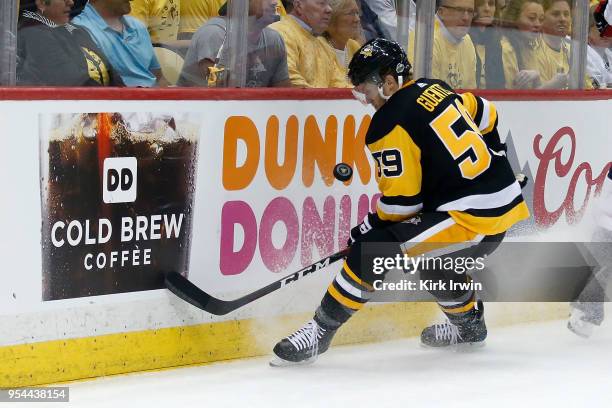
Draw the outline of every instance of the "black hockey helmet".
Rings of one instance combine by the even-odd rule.
[[[388,74],[394,75],[396,79],[400,76],[404,79],[407,79],[412,67],[408,60],[405,52],[400,45],[396,42],[382,38],[376,38],[367,42],[356,52],[351,61],[348,68],[348,75],[350,80],[355,87],[368,80],[378,84],[382,82],[382,78]]]

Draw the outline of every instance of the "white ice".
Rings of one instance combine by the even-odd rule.
[[[612,321],[607,320],[588,341],[578,337],[566,329],[566,320],[491,329],[485,347],[466,352],[457,352],[421,348],[416,338],[373,344],[337,347],[331,349],[310,366],[275,368],[268,367],[268,358],[259,358],[163,371],[112,377],[79,383],[70,384],[70,407],[127,407],[131,408],[176,407],[242,407],[246,408],[301,407],[486,407],[612,407]],[[608,304],[607,311],[611,313],[612,305]]]

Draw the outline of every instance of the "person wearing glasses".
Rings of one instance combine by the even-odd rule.
[[[331,0],[330,3],[332,10],[331,18],[329,26],[323,34],[323,36],[335,52],[338,62],[346,74],[350,60],[361,45],[360,41],[362,36],[361,32],[360,17],[360,8],[355,0]]]
[[[475,13],[475,5],[474,0],[438,0],[437,16],[435,25],[432,64],[432,76],[447,82],[452,88],[469,89],[476,88],[477,83],[476,78],[477,64],[475,47],[468,33]]]

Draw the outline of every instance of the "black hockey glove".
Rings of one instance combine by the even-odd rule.
[[[376,228],[381,228],[393,224],[393,222],[380,220],[380,219],[376,213],[368,213],[368,214],[361,223],[351,229],[349,239],[346,246],[349,246],[356,242],[361,241],[366,234],[372,230]]]
[[[608,0],[601,0],[597,6],[594,13],[594,18],[596,25],[601,37],[612,37],[612,27],[611,22],[606,21],[604,14],[606,7],[609,7]]]

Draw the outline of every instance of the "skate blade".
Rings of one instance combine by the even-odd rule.
[[[279,357],[275,355],[269,362],[270,367],[282,367],[301,366],[313,364],[316,360],[316,356],[299,362],[295,362],[286,360]]]
[[[431,346],[424,343],[420,342],[420,348],[427,350],[442,350],[456,352],[468,352],[477,350],[486,346],[486,341],[482,340],[484,341],[478,342],[469,342],[446,346]]]
[[[575,321],[573,325],[570,320],[567,324],[567,328],[572,332],[578,336],[584,339],[588,339],[592,336],[594,331],[595,325],[591,324],[587,322],[582,322],[577,325]]]

